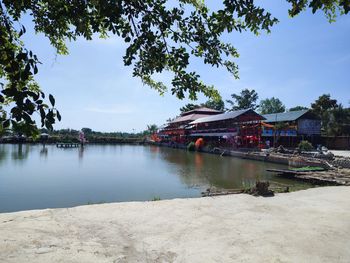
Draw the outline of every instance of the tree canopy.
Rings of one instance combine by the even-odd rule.
[[[323,115],[323,121],[322,125],[325,133],[328,135],[333,136],[346,135],[350,135],[350,108],[344,108],[341,104],[336,108],[334,108],[328,111],[327,112],[327,113]]]
[[[297,111],[304,110],[308,110],[309,108],[302,106],[297,106],[290,108],[289,111]]]
[[[245,109],[251,109],[255,110],[258,107],[257,102],[259,96],[255,90],[244,89],[239,93],[241,94],[233,94],[230,96],[234,99],[232,100],[226,100],[226,101],[230,106],[231,107],[227,109],[230,111],[240,110]]]
[[[147,125],[147,130],[146,130],[149,134],[153,134],[157,132],[158,128],[159,127],[155,124],[149,124],[151,125]]]
[[[184,106],[180,108],[180,112],[182,113],[193,110],[200,107],[200,105],[196,104],[189,103]]]
[[[224,111],[225,110],[225,106],[224,102],[220,97],[220,99],[213,100],[215,99],[210,99],[204,103],[199,104],[195,104],[189,103],[184,106],[180,108],[180,112],[183,113],[192,110],[202,107],[206,107],[212,109],[220,111]]]
[[[202,105],[202,106],[212,109],[220,111],[224,111],[225,109],[225,104],[223,100],[221,99],[219,99],[215,100],[211,99],[209,100],[203,104]]]
[[[128,44],[123,59],[125,66],[133,66],[133,76],[138,77],[146,84],[163,93],[168,89],[163,83],[155,80],[153,75],[167,71],[172,72],[171,93],[182,99],[187,95],[191,99],[196,99],[199,92],[212,99],[220,97],[217,91],[213,86],[201,83],[199,74],[189,69],[191,56],[201,58],[204,63],[216,67],[224,67],[236,77],[238,77],[238,68],[234,60],[239,54],[232,44],[223,42],[220,37],[225,33],[235,31],[241,32],[247,30],[257,34],[262,31],[269,32],[272,26],[279,21],[252,0],[224,0],[219,10],[211,11],[201,0],[181,0],[177,1],[161,0],[121,0],[117,1],[77,0],[0,0],[0,125],[5,128],[23,120],[28,129],[36,127],[32,118],[33,112],[39,112],[41,119],[41,125],[51,129],[56,120],[60,120],[61,116],[55,107],[55,98],[49,94],[49,104],[44,100],[48,97],[40,90],[34,78],[38,71],[39,59],[32,51],[28,50],[22,41],[22,37],[26,32],[26,26],[20,22],[25,14],[31,18],[36,32],[44,34],[59,54],[69,54],[65,42],[83,38],[90,40],[96,34],[105,39],[111,34],[119,36]],[[349,13],[350,5],[349,0],[285,0],[291,4],[289,12],[293,17],[306,8],[311,8],[313,12],[321,9],[331,21],[337,13]]]
[[[320,96],[319,97],[315,102],[311,104],[311,107],[312,111],[320,116],[321,116],[326,112],[329,110],[333,109],[338,108],[338,104],[336,99],[331,99],[331,98],[330,94],[324,94]]]
[[[281,101],[280,99],[273,97],[272,98],[268,98],[260,101],[259,108],[261,114],[269,114],[276,113],[285,112],[285,106]]]
[[[338,104],[337,100],[331,98],[330,94],[323,94],[313,103],[311,105],[312,112],[318,116],[321,120],[323,133],[327,135],[333,136],[344,135],[350,135],[350,108],[345,108],[340,104]]]

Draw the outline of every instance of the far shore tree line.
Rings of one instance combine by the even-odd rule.
[[[274,97],[263,99],[258,103],[259,95],[255,90],[244,89],[238,94],[232,94],[230,100],[226,100],[226,106],[222,99],[216,100],[208,100],[207,102],[200,104],[187,104],[179,109],[181,113],[201,107],[206,107],[221,111],[231,111],[249,109],[255,110],[261,114],[267,114],[280,113],[288,111],[310,110],[312,112],[321,119],[322,125],[322,134],[328,136],[339,136],[343,135],[347,136],[350,135],[350,107],[345,107],[335,99],[331,98],[331,94],[324,94],[322,95],[307,107],[298,105],[291,108],[287,109],[284,103],[278,98]]]
[[[79,133],[83,132],[85,137],[89,142],[104,143],[121,143],[125,142],[126,143],[139,142],[143,140],[147,136],[154,133],[157,129],[157,125],[148,125],[144,131],[136,133],[134,132],[107,132],[95,131],[90,128],[83,128],[80,130],[67,128],[67,129],[51,130],[44,128],[36,130],[36,137],[30,136],[27,139],[23,130],[24,125],[22,126],[20,122],[19,124],[8,129],[4,130],[0,130],[0,139],[9,137],[13,139],[9,141],[14,142],[21,141],[21,138],[26,141],[33,142],[37,141],[44,142],[52,143],[57,142],[79,142]]]

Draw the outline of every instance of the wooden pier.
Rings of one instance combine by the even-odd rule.
[[[58,148],[75,148],[79,147],[80,144],[78,143],[57,143],[56,146]]]

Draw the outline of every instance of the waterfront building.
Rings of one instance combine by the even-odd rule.
[[[186,143],[186,135],[189,128],[188,126],[190,122],[194,121],[200,118],[221,114],[223,112],[212,109],[205,107],[201,107],[183,113],[171,121],[166,125],[160,129],[157,135],[164,141],[171,141],[179,143]]]
[[[262,115],[265,119],[262,123],[262,136],[265,141],[270,141],[272,145],[279,146],[277,145],[290,146],[296,146],[300,140],[307,140],[315,144],[319,141],[321,133],[321,120],[314,114],[309,110],[302,110],[296,111]]]
[[[206,117],[203,117],[189,123],[188,130],[188,136],[194,138],[204,138],[205,141],[214,145],[235,148],[247,148],[258,147],[261,140],[261,122],[265,118],[251,109],[247,109],[245,110],[241,110],[233,111]]]

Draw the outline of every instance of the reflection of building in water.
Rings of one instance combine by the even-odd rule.
[[[12,150],[11,156],[13,160],[23,161],[24,160],[28,158],[29,153],[30,149],[28,144],[22,145],[24,144],[19,144],[15,145],[12,146],[14,146]]]
[[[150,149],[151,153],[156,154],[160,153],[159,152],[159,147],[155,146],[150,146]]]
[[[46,158],[47,158],[48,154],[48,150],[45,146],[45,144],[43,144],[43,146],[40,151],[40,156]]]
[[[214,186],[220,188],[229,188],[227,189],[247,187],[254,184],[260,174],[263,180],[266,174],[266,168],[264,163],[257,162],[253,162],[249,160],[238,159],[234,158],[220,157],[216,155],[194,152],[188,152],[176,149],[160,148],[160,157],[172,164],[171,168],[177,170],[170,174],[179,175],[181,181],[190,187],[195,186],[207,187]]]
[[[195,164],[196,170],[197,172],[201,172],[204,164],[203,155],[199,153],[195,153]]]
[[[84,156],[84,153],[85,147],[81,146],[81,148],[80,146],[78,152],[79,160],[82,160]]]
[[[0,164],[6,160],[7,155],[7,151],[5,149],[4,145],[1,145],[0,143]]]

